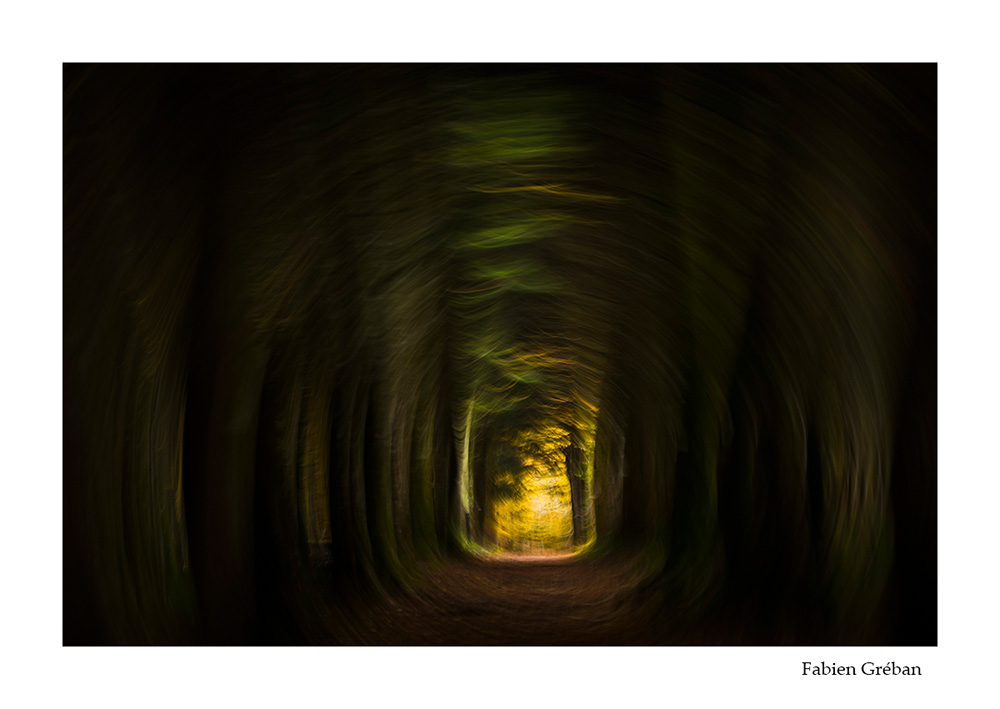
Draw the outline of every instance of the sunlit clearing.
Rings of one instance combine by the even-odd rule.
[[[518,492],[509,498],[498,501],[496,510],[497,530],[497,541],[501,550],[527,554],[548,553],[564,553],[572,551],[573,517],[570,486],[567,478],[563,451],[568,442],[568,436],[562,428],[549,427],[538,431],[526,433],[521,460],[523,467],[519,472],[506,473],[507,481]]]

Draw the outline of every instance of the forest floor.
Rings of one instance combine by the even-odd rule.
[[[569,557],[501,557],[454,560],[429,571],[417,589],[405,594],[388,594],[382,599],[368,599],[363,609],[355,605],[348,644],[402,645],[576,645],[714,644],[723,641],[719,628],[707,628],[703,620],[691,628],[654,614],[661,604],[648,602],[648,588],[642,589],[645,576],[635,562],[619,557],[584,559]],[[664,626],[671,628],[669,637],[663,636]]]

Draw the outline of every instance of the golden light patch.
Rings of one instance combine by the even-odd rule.
[[[566,472],[564,451],[569,442],[568,434],[560,427],[553,426],[523,434],[522,460],[523,470],[516,481],[511,473],[506,482],[515,485],[519,493],[511,498],[499,501],[496,508],[497,540],[501,548],[516,552],[565,551],[571,549],[573,528],[571,494]]]

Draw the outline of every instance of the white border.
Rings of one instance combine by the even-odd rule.
[[[232,706],[243,703],[288,707],[305,701],[331,706],[410,704],[486,706],[665,706],[680,702],[839,706],[847,699],[868,705],[964,706],[963,698],[996,696],[979,685],[991,677],[992,633],[996,631],[996,541],[992,526],[998,467],[990,444],[997,436],[995,273],[996,265],[996,82],[986,53],[994,47],[993,22],[977,13],[978,2],[919,7],[914,3],[841,2],[825,7],[809,3],[708,3],[651,10],[642,3],[548,3],[518,0],[504,3],[399,3],[348,7],[329,3],[41,3],[6,10],[3,34],[3,259],[3,397],[4,487],[0,496],[4,574],[5,705]],[[669,648],[323,649],[61,648],[61,158],[61,61],[938,61],[939,66],[940,170],[940,419],[939,430],[940,644],[939,648]],[[922,665],[925,678],[801,678],[802,659],[857,663],[870,659]]]

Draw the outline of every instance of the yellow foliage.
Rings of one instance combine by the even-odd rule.
[[[541,429],[525,432],[518,436],[518,446],[522,452],[521,494],[511,499],[498,501],[496,508],[497,538],[500,547],[514,551],[568,549],[571,545],[573,527],[570,486],[566,474],[564,450],[569,444],[569,434],[560,426],[549,426]]]

